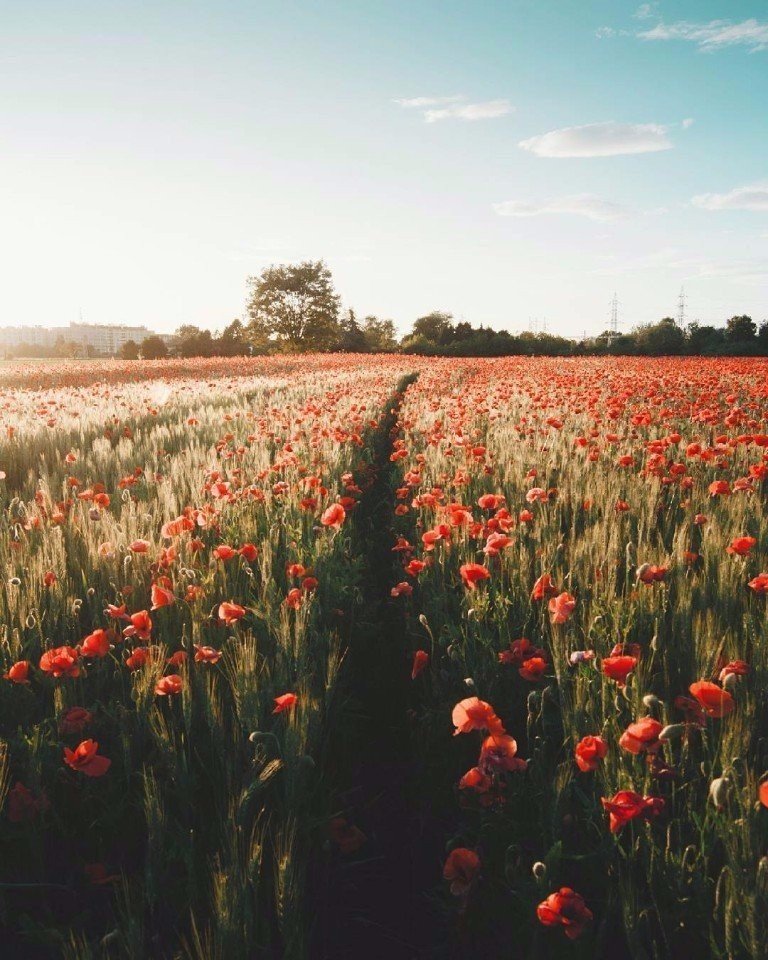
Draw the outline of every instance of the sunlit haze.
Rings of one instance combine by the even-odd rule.
[[[410,0],[154,2],[2,2],[2,187],[0,324],[137,323],[165,333],[184,323],[219,329],[244,311],[246,278],[274,262],[325,258],[346,307],[394,319],[403,333],[418,315],[437,308],[472,322],[516,331],[536,323],[572,337],[605,329],[615,291],[623,328],[676,313],[681,286],[687,295],[686,317],[720,325],[732,314],[768,315],[768,10],[758,0],[671,0],[659,3],[542,0],[449,2]]]

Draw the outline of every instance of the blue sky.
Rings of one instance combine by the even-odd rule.
[[[689,317],[717,323],[736,312],[768,317],[768,8],[764,2],[692,0],[643,4],[601,0],[411,0],[152,2],[0,0],[3,30],[0,66],[2,136],[0,192],[0,325],[69,322],[140,322],[167,332],[184,322],[217,328],[243,312],[247,277],[270,263],[310,257],[327,259],[345,303],[360,312],[392,317],[404,331],[420,313],[442,308],[476,323],[523,330],[531,317],[546,318],[548,329],[574,336],[604,330],[614,289],[626,327],[674,312],[680,287],[685,285]]]

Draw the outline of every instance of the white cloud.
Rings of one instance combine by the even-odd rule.
[[[448,119],[456,119],[464,121],[472,121],[497,118],[509,114],[514,109],[507,99],[499,99],[470,103],[466,102],[466,98],[462,96],[450,97],[419,97],[408,99],[400,99],[393,101],[404,108],[417,109],[422,113],[425,122],[432,123]]]
[[[631,31],[624,29],[619,29],[608,26],[602,26],[597,29],[595,33],[596,38],[601,39],[611,39],[620,36],[630,36],[632,35]]]
[[[660,23],[656,27],[638,34],[641,39],[653,41],[679,40],[696,43],[701,50],[713,50],[731,46],[745,45],[752,53],[768,49],[768,22],[749,19],[738,23],[726,20],[715,20],[705,23],[696,23],[681,21],[671,24]]]
[[[483,119],[491,119],[506,115],[512,111],[512,106],[508,100],[500,99],[489,101],[457,105],[439,109],[425,110],[424,117],[426,122],[430,123],[445,119],[458,119],[466,121],[471,121]]]
[[[594,221],[605,222],[621,219],[629,215],[628,209],[620,204],[605,200],[591,194],[581,194],[536,201],[511,200],[494,204],[493,208],[498,215],[522,218],[538,216],[544,214],[570,214],[584,216]]]
[[[658,2],[650,2],[641,4],[634,13],[633,18],[641,20],[650,19],[657,15]]]
[[[410,108],[421,109],[454,103],[465,99],[460,95],[455,96],[443,97],[420,97],[405,99],[395,99],[393,102],[405,108]]]
[[[727,193],[706,193],[692,197],[692,203],[696,206],[708,210],[737,210],[768,211],[768,182],[762,182],[735,188]]]
[[[686,130],[693,126],[694,122],[695,122],[693,118],[685,118],[681,123],[682,129]]]
[[[572,157],[584,158],[591,157],[603,157],[661,151],[669,149],[673,146],[667,136],[669,127],[657,124],[625,124],[613,122],[602,122],[558,129],[519,142],[520,147],[538,156],[563,158]]]

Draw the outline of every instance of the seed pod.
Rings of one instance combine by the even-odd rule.
[[[709,794],[710,798],[718,810],[722,810],[726,802],[729,789],[729,778],[724,776],[716,779],[711,782],[709,790]]]
[[[659,735],[658,739],[663,742],[673,740],[683,736],[686,731],[686,724],[682,723],[675,723],[673,724],[669,724],[663,728]]]
[[[647,562],[640,565],[636,570],[636,579],[641,580],[646,572],[649,570],[651,565]]]

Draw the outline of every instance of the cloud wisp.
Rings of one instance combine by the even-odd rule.
[[[493,209],[498,215],[520,218],[526,218],[549,214],[562,214],[583,216],[596,222],[610,222],[626,218],[630,215],[630,211],[622,205],[590,194],[579,194],[567,196],[550,198],[540,201],[510,200],[493,204]]]
[[[744,46],[751,52],[768,51],[768,21],[759,21],[753,18],[736,23],[728,20],[714,20],[704,23],[681,21],[670,24],[660,23],[654,27],[638,34],[641,39],[648,41],[684,41],[694,43],[703,51],[711,51],[727,47]]]
[[[519,146],[537,156],[553,158],[580,158],[603,157],[648,153],[671,149],[673,145],[668,136],[669,126],[649,123],[643,124],[631,124],[608,121],[558,129],[520,141]]]
[[[445,97],[420,97],[401,99],[395,99],[395,103],[404,108],[418,110],[422,115],[425,122],[432,123],[444,120],[454,119],[464,121],[473,121],[498,118],[507,115],[513,111],[513,107],[508,99],[498,99],[475,102],[468,102],[463,95]]]
[[[711,211],[734,210],[745,210],[763,212],[768,212],[768,181],[736,187],[727,193],[707,193],[694,196],[691,201],[694,206]]]

